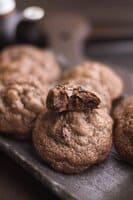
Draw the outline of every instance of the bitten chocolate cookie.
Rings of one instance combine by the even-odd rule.
[[[2,133],[18,139],[27,139],[31,137],[32,130],[37,117],[41,112],[45,110],[45,100],[47,93],[47,91],[42,90],[40,83],[34,78],[30,77],[26,77],[24,78],[19,78],[16,80],[8,80],[3,84],[5,84],[0,90],[0,132]]]
[[[49,91],[46,103],[49,110],[56,112],[71,111],[86,111],[86,109],[92,109],[97,108],[100,103],[100,99],[93,93],[89,91],[86,90],[80,86],[72,85],[73,84],[68,84],[64,85],[60,84],[54,88]]]
[[[100,84],[105,87],[110,95],[110,97],[112,100],[120,96],[122,92],[123,88],[123,84],[122,81],[118,75],[111,69],[107,66],[101,63],[90,61],[86,62],[84,62],[84,63],[65,72],[62,78],[63,81],[68,81],[76,79],[80,79],[85,78],[90,80],[94,80],[98,83],[96,84]]]
[[[46,50],[44,51],[41,50],[32,46],[24,45],[17,45],[19,46],[15,46],[9,47],[2,51],[0,55],[0,73],[9,74],[16,73],[20,73],[24,75],[26,74],[30,74],[35,76],[44,83],[50,83],[56,80],[60,77],[60,68],[56,61],[56,60],[52,52]]]
[[[115,109],[114,114],[115,123],[114,136],[114,141],[116,149],[118,152],[122,157],[124,159],[130,163],[133,164],[133,96],[131,96],[126,99]]]
[[[99,109],[97,107],[100,102],[98,97],[94,94],[80,89],[81,88],[74,88],[69,91],[62,88],[63,92],[64,105],[63,102],[58,102],[58,94],[60,97],[60,92],[57,91],[57,104],[53,105],[53,101],[48,106],[49,110],[46,112],[41,114],[38,119],[36,123],[35,128],[33,132],[33,143],[36,150],[41,158],[53,168],[58,171],[65,173],[77,173],[82,171],[86,169],[90,166],[94,164],[98,163],[102,161],[106,158],[110,151],[112,143],[112,120],[105,110]],[[67,98],[64,98],[64,95],[67,95]],[[89,97],[86,99],[87,95]],[[59,101],[61,100],[59,97]]]
[[[67,111],[65,110],[73,111],[73,109],[79,111],[83,111],[87,109],[88,107],[93,109],[98,107],[101,108],[105,108],[107,111],[110,110],[111,106],[110,98],[108,97],[108,93],[104,93],[106,92],[99,86],[100,87],[96,86],[95,88],[95,84],[94,82],[90,84],[89,83],[89,82],[84,79],[80,80],[74,81],[70,81],[70,83],[62,84],[60,84],[55,87],[49,91],[47,99],[47,107],[51,110],[58,112]]]

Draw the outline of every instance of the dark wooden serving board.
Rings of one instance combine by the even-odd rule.
[[[133,168],[129,165],[121,161],[115,150],[112,150],[108,159],[104,162],[98,165],[92,167],[81,174],[75,175],[66,175],[57,173],[50,168],[39,159],[36,154],[31,144],[27,142],[20,142],[12,140],[6,137],[0,136],[0,149],[6,153],[30,173],[39,180],[42,184],[46,186],[56,194],[62,199],[68,199],[91,200],[117,200],[121,199],[122,200],[127,200],[125,199],[131,200],[133,196]],[[125,84],[125,94],[132,94],[133,90],[133,78],[132,74],[130,74],[125,70],[120,69],[116,68],[117,72],[119,73],[123,80]],[[70,55],[65,55],[65,43],[61,52],[61,45],[58,46],[57,50],[58,50],[57,54],[63,53],[63,54],[67,62],[69,60],[69,65],[76,62],[75,59],[77,55],[81,58],[78,60],[82,60],[83,58],[79,50],[76,56],[73,51],[76,47],[76,46],[71,49],[71,42],[67,47]],[[81,41],[77,44],[81,45]],[[77,45],[74,41],[73,45]]]

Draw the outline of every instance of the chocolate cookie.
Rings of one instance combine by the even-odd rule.
[[[90,166],[99,162],[100,162],[106,158],[111,148],[112,140],[112,119],[104,109],[100,109],[98,108],[100,100],[96,95],[91,92],[86,91],[78,87],[77,88],[73,87],[69,88],[64,86],[57,86],[55,89],[50,91],[47,100],[47,105],[48,111],[41,114],[38,119],[36,123],[35,128],[33,132],[33,143],[37,151],[41,158],[56,170],[61,172],[68,173],[77,173],[84,170]]]
[[[20,73],[24,75],[26,74],[30,74],[35,76],[44,83],[47,83],[52,82],[58,79],[60,75],[60,68],[56,61],[55,57],[54,56],[51,52],[46,50],[44,51],[41,50],[31,46],[25,45],[21,45],[19,46],[15,46],[9,47],[2,51],[2,52],[0,55],[0,73],[8,74],[15,73]]]
[[[123,84],[122,81],[118,75],[111,69],[107,66],[101,63],[91,61],[87,61],[89,62],[86,62],[65,72],[62,78],[63,81],[68,81],[76,79],[80,79],[84,78],[95,81],[102,86],[104,86],[107,90],[110,95],[110,97],[112,100],[120,96],[122,92],[123,88]]]
[[[114,136],[114,141],[116,149],[118,152],[122,157],[123,158],[130,163],[133,164],[133,96],[131,96],[126,99],[115,109],[114,114],[115,123]]]
[[[40,115],[37,121],[33,134],[33,143],[40,157],[46,162],[53,168],[58,171],[65,173],[77,173],[82,171],[86,169],[90,166],[100,162],[104,160],[110,152],[112,141],[112,121],[110,117],[107,113],[100,109],[94,109],[96,110],[85,112],[70,112],[58,113],[48,112]]]
[[[30,77],[26,77],[24,78],[18,78],[18,80],[7,80],[3,87],[0,90],[0,132],[4,134],[6,134],[19,139],[26,139],[31,137],[31,133],[35,122],[37,117],[41,112],[45,110],[45,102],[46,94],[44,90],[42,90],[42,88],[40,84],[35,78]]]

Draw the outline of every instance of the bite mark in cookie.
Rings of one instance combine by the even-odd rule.
[[[48,109],[56,112],[71,111],[85,111],[85,110],[97,108],[100,103],[100,99],[93,93],[82,88],[82,87],[69,84],[63,85],[64,84],[59,84],[59,85],[49,91],[47,99],[47,105]]]

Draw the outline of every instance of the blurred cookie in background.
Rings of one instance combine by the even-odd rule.
[[[7,48],[3,50],[0,54],[0,74],[4,73],[4,75],[8,74],[19,73],[23,75],[25,75],[29,74],[34,76],[38,78],[43,84],[46,83],[51,83],[59,79],[61,71],[60,67],[58,64],[54,55],[51,51],[45,50],[44,51],[38,48],[28,45],[18,45],[14,46],[8,47]]]

